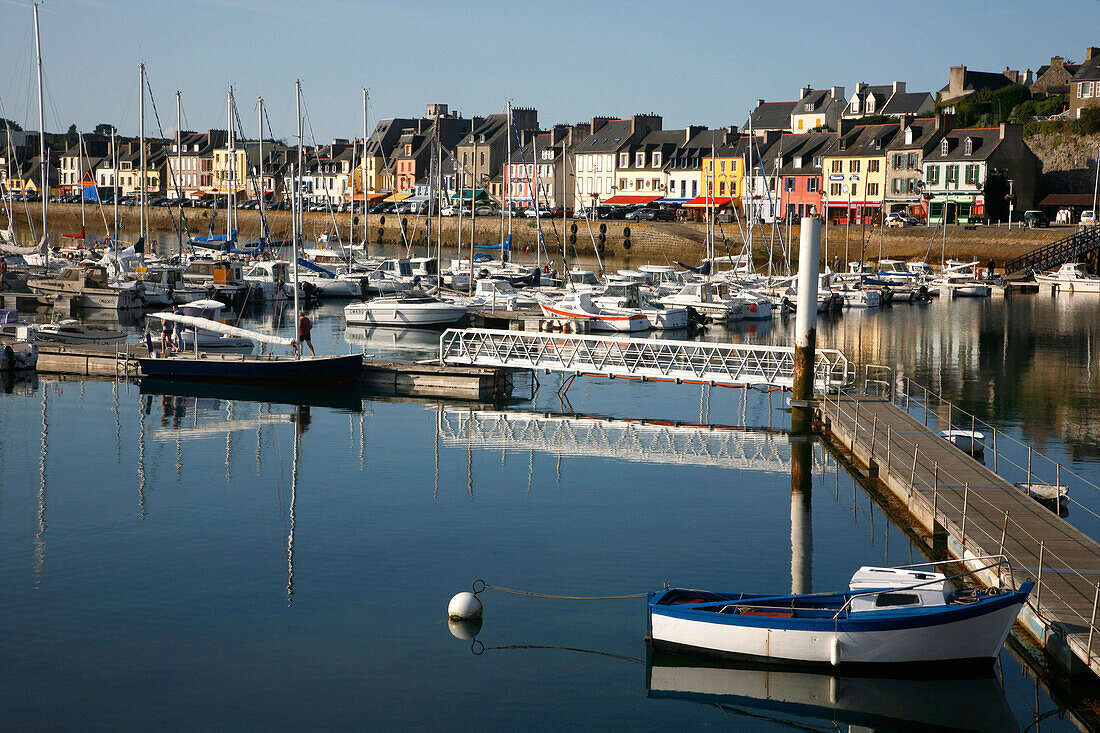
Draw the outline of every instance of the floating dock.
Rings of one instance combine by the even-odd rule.
[[[515,370],[511,368],[458,365],[441,365],[436,362],[424,363],[368,359],[364,360],[360,386],[368,392],[391,396],[440,397],[483,401],[510,397],[514,384]],[[131,379],[141,377],[138,358],[148,353],[144,344],[106,345],[75,345],[40,343],[37,368],[40,373]]]
[[[844,449],[907,508],[915,522],[932,534],[933,543],[964,562],[980,556],[1004,555],[1010,560],[1014,578],[999,577],[991,570],[979,575],[986,585],[995,587],[1031,578],[1039,582],[1018,620],[1068,672],[1078,672],[1087,667],[1100,676],[1100,635],[1097,631],[1097,601],[1100,596],[1100,544],[1057,515],[1052,510],[952,444],[888,399],[868,395],[830,395],[817,403],[824,433]]]

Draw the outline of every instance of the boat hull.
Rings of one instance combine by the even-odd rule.
[[[466,316],[468,310],[463,306],[444,304],[433,304],[429,307],[418,307],[408,304],[390,304],[368,303],[354,304],[345,308],[345,318],[348,325],[359,326],[388,326],[409,328],[420,327],[424,328],[450,325],[456,323]]]
[[[899,618],[889,613],[853,613],[844,618],[776,618],[771,615],[722,614],[656,604],[652,595],[649,609],[650,636],[653,646],[738,659],[766,660],[773,663],[801,665],[844,666],[914,664],[939,664],[947,662],[991,662],[998,654],[1032,586],[1025,583],[1026,589],[969,605],[955,604],[931,612]]]
[[[572,311],[559,307],[542,304],[541,308],[546,318],[553,318],[575,320],[588,320],[590,324],[590,329],[594,331],[633,332],[643,331],[651,328],[648,318],[641,314],[630,314],[616,315],[589,313],[581,311]]]
[[[1063,278],[1041,275],[1036,275],[1035,280],[1039,285],[1040,289],[1076,293],[1100,293],[1100,278],[1085,278],[1075,279]]]
[[[326,357],[252,356],[236,354],[212,354],[196,357],[180,355],[163,358],[138,358],[142,376],[161,379],[172,379],[286,383],[330,384],[348,382],[359,379],[362,372],[362,354],[355,354]]]

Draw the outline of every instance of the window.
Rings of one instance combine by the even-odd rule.
[[[602,164],[603,156],[595,156],[595,171],[600,172],[602,169]],[[609,170],[610,168],[610,161],[609,163]]]
[[[1090,81],[1085,81],[1083,87],[1084,85],[1084,97],[1089,98],[1093,96],[1093,90],[1094,84]]]
[[[971,155],[973,152],[973,142],[971,138],[967,137],[964,142],[964,155]]]
[[[653,152],[651,157],[652,157],[652,167],[656,168],[661,166],[661,152]]]
[[[692,184],[691,197],[694,198],[698,196],[698,181],[693,179]]]
[[[813,167],[821,167],[823,164],[823,156],[813,156]]]
[[[908,605],[920,605],[920,599],[918,595],[913,593],[888,592],[877,594],[875,603],[876,607],[884,607]]]
[[[629,166],[629,153],[624,152],[620,154],[619,166],[624,168]]]
[[[903,165],[903,161],[905,156],[900,154],[896,154],[892,156],[892,162],[893,170],[900,170]]]
[[[798,118],[797,129],[801,131],[804,127],[804,121],[802,118]]]
[[[1077,84],[1077,95],[1076,93],[1077,98],[1082,98],[1083,94],[1083,89],[1084,83],[1082,82]]]
[[[720,169],[719,167],[720,172],[725,173],[726,171],[726,162],[727,161],[723,160],[720,163]]]
[[[856,173],[860,172],[861,168],[861,161],[855,159],[849,161],[849,172]]]
[[[481,151],[480,156],[480,165],[483,166],[485,165],[485,153]]]
[[[911,170],[919,168],[918,161],[918,154],[914,152],[909,154],[907,160],[907,169]]]
[[[878,172],[880,168],[880,160],[874,159],[869,161],[868,166],[868,172],[871,173]]]
[[[940,152],[941,155],[947,155],[949,151],[949,142],[947,138],[945,138],[941,141]]]
[[[850,193],[853,198],[858,196],[858,183],[852,183],[850,187]]]
[[[842,168],[843,162],[839,160],[832,160],[831,163],[831,172],[836,173],[840,173],[844,170]]]
[[[958,183],[958,165],[948,165],[946,168],[946,183]]]
[[[795,186],[796,180],[794,177],[785,177],[785,185],[784,187],[786,191],[791,192],[796,190]]]
[[[892,182],[891,189],[891,194],[899,194],[901,191],[901,179],[894,178]]]
[[[841,185],[837,183],[830,184],[829,192],[830,196],[836,197],[840,196],[841,192]]]
[[[980,166],[975,164],[976,165],[967,165],[965,168],[965,182],[969,185],[977,185],[979,182],[979,176]]]
[[[877,183],[869,183],[867,186],[867,196],[871,197],[878,196],[879,192]]]
[[[680,180],[680,198],[686,198],[686,180]],[[694,194],[694,182],[693,184],[693,196]]]
[[[645,152],[640,151],[635,154],[635,167],[640,168],[645,167]]]
[[[813,193],[818,192],[819,188],[819,179],[815,177],[810,177],[807,182],[807,192]]]
[[[655,177],[652,181],[652,190],[661,190],[661,179]]]
[[[619,190],[625,190],[627,187],[627,179],[621,178],[619,180]]]
[[[725,196],[725,191],[726,185],[725,181],[720,181],[719,186],[719,195]]]
[[[644,184],[643,179],[639,178],[638,177],[635,181],[635,190],[642,190]]]

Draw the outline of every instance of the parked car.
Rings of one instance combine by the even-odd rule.
[[[1081,224],[1088,225],[1093,225],[1097,223],[1097,212],[1094,210],[1087,210],[1082,212],[1079,221]]]
[[[1048,227],[1050,223],[1048,218],[1042,211],[1036,210],[1029,210],[1024,213],[1024,220],[1028,228]]]
[[[475,214],[479,216],[496,215],[500,211],[489,205],[482,205],[475,208]]]
[[[673,221],[675,217],[671,210],[658,208],[642,208],[629,212],[625,215],[625,219],[643,221]]]
[[[895,228],[902,228],[910,226],[918,226],[919,220],[909,214],[901,213],[891,213],[885,217],[885,226]]]
[[[544,206],[539,206],[538,208],[532,207],[529,208],[524,211],[524,216],[528,218],[545,217],[551,216],[551,208]]]
[[[463,216],[470,216],[472,210],[467,206],[452,205],[452,206],[443,207],[440,212],[442,216],[446,217]]]
[[[376,205],[370,209],[370,214],[391,214],[397,212],[397,205],[393,202],[384,202]]]

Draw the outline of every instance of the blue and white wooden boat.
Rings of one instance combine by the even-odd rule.
[[[737,659],[754,659],[783,664],[837,666],[960,663],[992,663],[1035,583],[1027,581],[1016,590],[955,591],[944,574],[922,569],[925,565],[899,568],[862,567],[853,577],[848,592],[794,595],[725,594],[675,588],[649,594],[649,640],[654,647],[722,656]],[[983,570],[1002,564],[1000,559]]]

